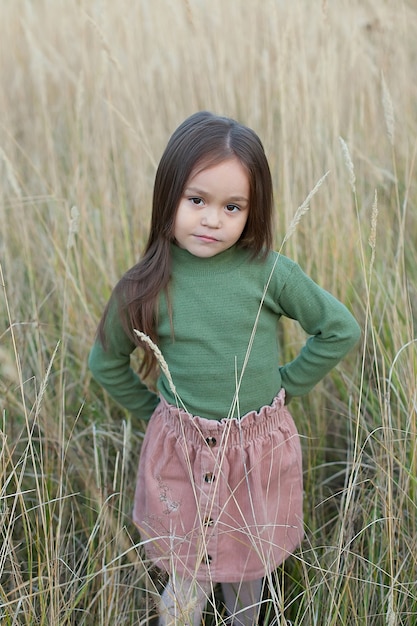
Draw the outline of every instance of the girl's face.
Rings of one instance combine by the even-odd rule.
[[[226,250],[235,244],[241,236],[247,221],[249,210],[250,185],[247,171],[236,157],[232,157],[215,165],[191,174],[185,186],[177,211],[174,224],[174,235],[176,244],[196,256],[206,258],[214,256]]]

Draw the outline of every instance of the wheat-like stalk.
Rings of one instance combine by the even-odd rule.
[[[5,164],[7,177],[11,187],[18,198],[21,198],[23,194],[17,179],[14,168],[10,160],[2,148],[0,146],[0,156]]]
[[[375,257],[376,239],[376,234],[378,214],[378,205],[377,190],[375,190],[374,201],[372,206],[371,219],[371,229],[368,242],[370,246],[372,251],[371,258],[371,268],[373,265]]]
[[[155,355],[162,370],[168,381],[171,390],[177,398],[177,392],[170,373],[168,365],[159,348],[151,339],[148,335],[136,329],[134,329],[135,334],[145,343],[149,346]]]
[[[68,237],[67,242],[67,248],[71,248],[75,243],[75,236],[78,232],[79,228],[79,222],[80,214],[78,208],[74,205],[71,209],[70,216],[70,220]]]
[[[317,192],[330,172],[331,171],[327,171],[318,181],[314,187],[307,196],[303,202],[298,208],[291,222],[283,240],[282,246],[284,245],[294,232],[299,223],[304,215],[310,208],[310,202],[312,198]]]
[[[328,170],[319,180],[303,202],[298,208],[283,240],[279,251],[272,267],[262,295],[257,314],[253,325],[251,334],[246,352],[244,361],[239,378],[236,382],[236,390],[229,415],[233,415],[238,405],[238,396],[244,373],[246,369],[252,349],[253,344],[259,321],[265,298],[283,247],[286,242],[293,233],[305,213],[309,210],[311,198],[314,196],[330,172]]]
[[[392,146],[394,143],[394,134],[395,130],[394,113],[393,105],[391,96],[383,74],[382,75],[382,101],[385,120],[387,130],[387,134]]]
[[[81,70],[76,86],[76,98],[75,103],[76,119],[79,124],[82,117],[85,101],[85,89],[84,74],[83,70]]]
[[[341,145],[342,151],[344,157],[345,163],[349,172],[349,182],[352,189],[353,194],[357,193],[356,192],[356,179],[353,162],[352,161],[348,146],[343,138],[339,136],[339,140]]]

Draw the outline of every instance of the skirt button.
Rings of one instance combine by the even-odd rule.
[[[202,563],[209,564],[212,562],[212,556],[208,554],[202,559]]]

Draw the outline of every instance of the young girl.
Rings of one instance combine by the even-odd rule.
[[[199,625],[205,604],[214,583],[221,583],[227,612],[233,625],[256,624],[263,579],[297,548],[303,537],[302,504],[303,495],[301,450],[297,431],[286,405],[291,397],[308,393],[342,358],[359,338],[359,326],[344,306],[305,275],[297,264],[271,250],[273,199],[271,175],[262,145],[255,132],[232,120],[201,111],[186,119],[172,135],[156,171],[150,236],[142,259],[119,280],[103,315],[89,361],[94,376],[114,398],[137,417],[149,421],[140,459],[134,506],[134,520],[140,530],[147,556],[170,575],[160,603],[160,624]],[[280,365],[277,324],[282,315],[297,321],[310,337],[294,361]],[[142,381],[158,366],[154,350],[137,335],[136,329],[156,343],[169,368],[160,368],[156,395]],[[139,378],[130,366],[130,355],[139,344],[145,351]]]

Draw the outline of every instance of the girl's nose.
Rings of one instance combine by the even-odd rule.
[[[202,225],[211,228],[219,228],[221,225],[221,215],[220,211],[215,208],[206,207],[206,210],[202,213],[201,223]]]

